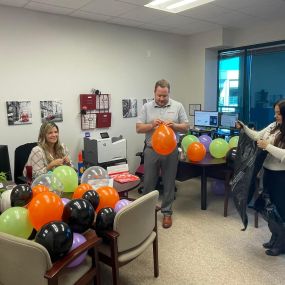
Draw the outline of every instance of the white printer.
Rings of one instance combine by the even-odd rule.
[[[126,145],[126,140],[121,136],[117,137],[96,139],[84,138],[84,163],[88,165],[99,165],[101,164],[106,165],[110,165],[122,162],[126,162],[126,156],[127,152]]]

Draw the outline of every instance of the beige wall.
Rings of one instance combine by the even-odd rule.
[[[39,105],[41,100],[63,100],[63,122],[59,124],[61,138],[70,148],[73,158],[77,162],[77,153],[83,146],[83,133],[80,128],[79,101],[79,93],[88,93],[93,87],[111,95],[112,127],[107,130],[101,130],[90,132],[93,137],[98,136],[99,132],[108,131],[112,137],[122,134],[127,140],[128,158],[131,170],[135,169],[139,163],[139,158],[135,157],[135,152],[142,151],[144,136],[136,134],[135,129],[136,118],[123,119],[122,112],[122,98],[137,98],[140,110],[142,98],[152,98],[155,81],[162,78],[168,79],[171,83],[173,97],[179,100],[184,96],[186,87],[186,64],[184,60],[187,52],[187,39],[179,36],[100,23],[57,15],[53,15],[15,8],[0,6],[0,76],[1,80],[0,89],[0,121],[1,137],[0,144],[9,144],[11,164],[14,160],[13,154],[16,147],[21,144],[37,140],[38,131],[41,123]],[[7,100],[30,100],[32,104],[33,123],[29,125],[17,126],[7,126],[6,104]]]

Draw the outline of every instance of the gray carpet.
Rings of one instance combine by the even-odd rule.
[[[261,244],[271,238],[266,223],[260,216],[259,221],[259,228],[254,228],[254,213],[249,209],[249,225],[247,231],[241,231],[242,223],[230,200],[228,217],[223,217],[223,196],[214,195],[211,191],[211,181],[208,182],[208,209],[204,211],[200,210],[200,182],[198,178],[182,183],[177,183],[178,190],[174,204],[173,225],[170,229],[163,229],[161,225],[162,215],[158,214],[159,232],[159,256],[160,274],[158,278],[153,278],[152,248],[150,248],[139,257],[127,265],[120,268],[120,280],[121,284],[133,285],[146,284],[164,285],[171,284],[185,285],[194,284],[273,284],[285,284],[285,255],[274,257],[267,256]],[[102,264],[101,268],[102,284],[112,284],[111,269]],[[139,195],[135,191],[129,195],[135,197]]]

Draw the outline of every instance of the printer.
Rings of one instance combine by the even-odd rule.
[[[94,139],[92,139],[85,137],[84,140],[84,164],[89,166],[96,165],[101,165],[105,166],[123,162],[126,162],[126,156],[127,152],[126,145],[126,140],[121,136],[117,137]]]

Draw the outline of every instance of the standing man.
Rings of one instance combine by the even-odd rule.
[[[163,123],[167,126],[173,129],[175,133],[180,132],[184,133],[188,131],[189,127],[189,122],[186,113],[182,104],[169,98],[170,86],[166,80],[163,79],[156,82],[154,90],[154,100],[143,105],[140,116],[138,118],[136,126],[137,133],[145,133],[145,137],[146,147],[144,151],[144,194],[148,193],[155,190],[156,183],[160,173],[161,173],[164,188],[161,209],[164,216],[162,224],[164,228],[169,228],[172,224],[172,204],[174,200],[175,184],[175,180],[178,162],[178,152],[177,148],[170,154],[165,156],[157,154],[153,149],[151,143],[151,138],[154,131],[159,125]]]

